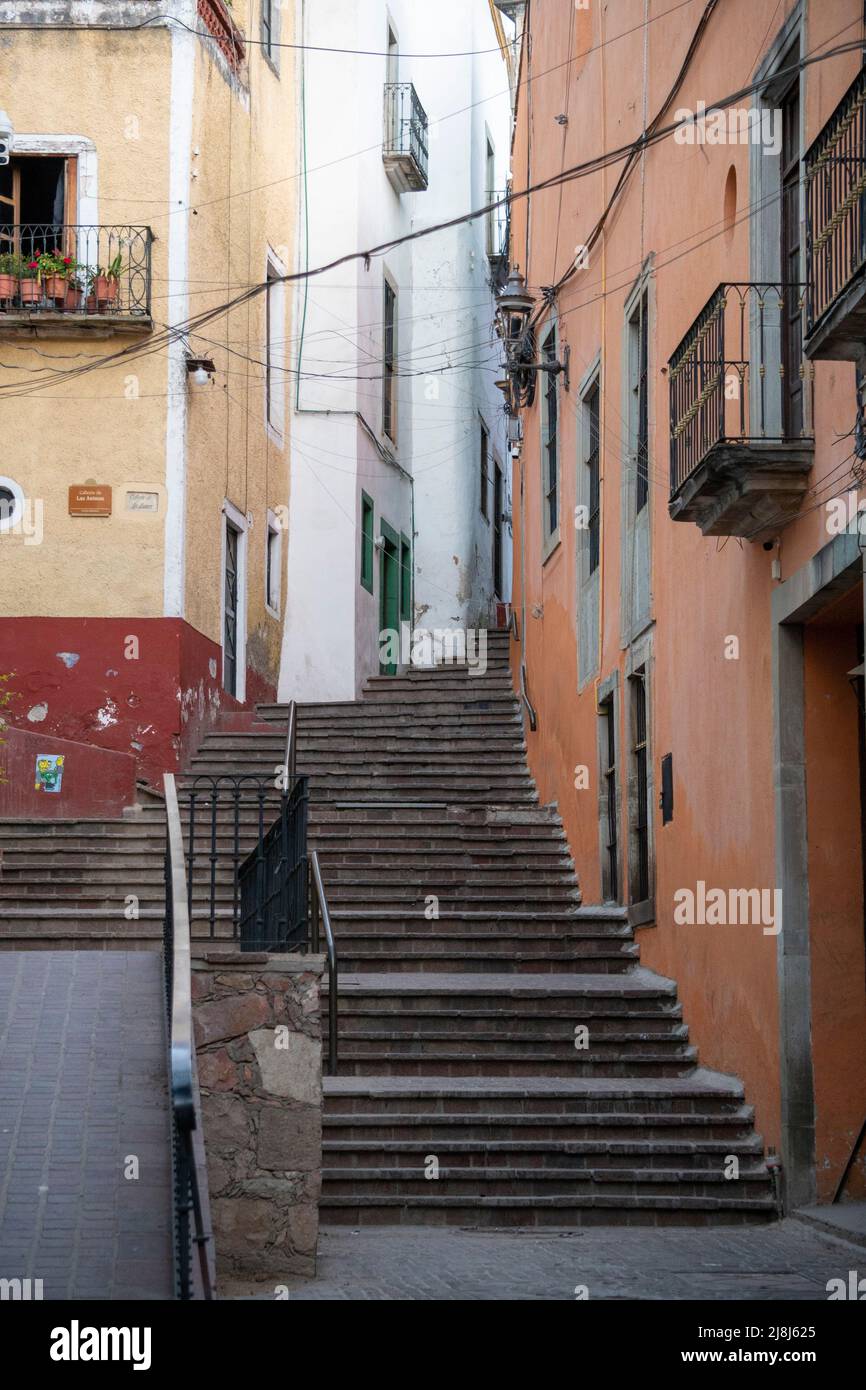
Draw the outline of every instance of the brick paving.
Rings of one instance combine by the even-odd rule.
[[[764,1227],[694,1229],[596,1228],[582,1230],[489,1232],[416,1227],[368,1229],[324,1228],[320,1234],[318,1277],[311,1281],[287,1280],[291,1300],[574,1300],[577,1285],[586,1285],[590,1300],[826,1300],[826,1282],[856,1268],[866,1273],[866,1250],[823,1235],[793,1218]],[[273,1297],[261,1285],[224,1287],[222,1297]]]
[[[43,1298],[166,1298],[172,1295],[171,1182],[161,957],[151,952],[38,951],[0,954],[0,1278],[43,1279]],[[124,1177],[125,1161],[134,1154],[140,1163],[137,1181]]]

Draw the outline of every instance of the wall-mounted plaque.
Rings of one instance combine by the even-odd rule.
[[[70,515],[79,516],[108,517],[112,512],[112,490],[110,486],[93,484],[89,485],[71,485],[68,491],[68,507]]]

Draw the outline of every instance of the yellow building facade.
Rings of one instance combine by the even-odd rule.
[[[151,780],[178,762],[216,713],[275,695],[285,607],[285,522],[289,496],[288,399],[291,296],[281,279],[292,266],[296,217],[295,144],[296,83],[289,10],[267,0],[186,0],[169,4],[78,4],[61,23],[56,6],[0,5],[0,53],[7,161],[0,166],[0,396],[5,444],[0,480],[0,671],[10,675],[9,721],[24,728],[135,753],[141,774]]]

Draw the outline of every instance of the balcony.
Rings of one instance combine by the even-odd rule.
[[[800,327],[805,287],[798,284],[737,283],[719,286],[669,361],[671,493],[668,509],[673,520],[696,522],[704,535],[733,536],[759,540],[775,534],[781,522],[799,509],[813,459],[812,367],[802,355]]]
[[[428,184],[428,120],[412,83],[387,83],[384,90],[384,126],[383,161],[389,180],[398,193],[427,190]]]
[[[856,360],[866,352],[866,70],[861,70],[805,156],[807,280],[804,350],[809,358]]]
[[[504,285],[507,274],[509,260],[508,251],[510,232],[510,189],[489,191],[486,195],[486,204],[498,203],[500,205],[487,214],[486,229],[487,255],[490,267],[491,282],[496,290]]]
[[[65,226],[57,224],[0,225],[0,338],[21,337],[107,336],[151,332],[151,255],[152,233],[149,227],[113,226]]]

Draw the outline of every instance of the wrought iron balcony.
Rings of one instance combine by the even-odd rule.
[[[383,161],[390,181],[398,192],[427,190],[428,184],[428,120],[412,83],[386,83],[384,91],[384,126]]]
[[[152,233],[149,227],[45,224],[0,225],[0,336],[63,336],[93,331],[99,336],[134,331],[151,331],[151,255]]]
[[[704,535],[726,535],[760,539],[773,534],[781,521],[799,508],[813,460],[812,366],[803,356],[800,336],[804,286],[797,284],[739,283],[719,285],[669,361],[671,494],[669,508],[672,519],[696,522]]]
[[[807,152],[804,162],[806,193],[806,236],[808,291],[806,303],[805,350],[810,358],[855,359],[863,353],[866,340],[866,113],[866,69],[861,69],[828,121]]]

